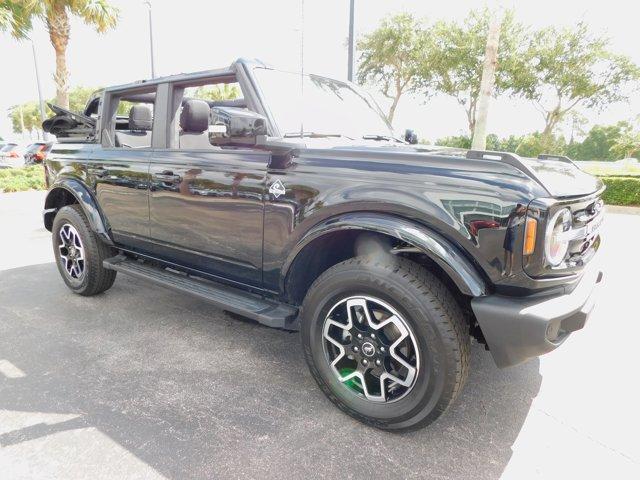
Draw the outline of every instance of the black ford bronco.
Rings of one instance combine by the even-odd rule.
[[[579,169],[568,158],[543,155],[536,159],[498,152],[461,150],[415,144],[414,134],[398,139],[373,100],[351,83],[315,76],[277,71],[259,62],[238,60],[228,68],[161,78],[96,91],[81,114],[52,106],[56,114],[43,125],[59,139],[45,163],[48,190],[43,223],[52,233],[54,255],[63,280],[73,292],[88,296],[109,290],[119,272],[204,299],[217,307],[273,327],[300,331],[304,355],[315,380],[330,400],[345,412],[370,425],[391,430],[417,429],[436,420],[457,398],[468,374],[471,336],[487,346],[498,367],[507,367],[555,349],[574,331],[583,327],[593,307],[593,291],[603,276],[592,260],[600,244],[599,229],[603,216],[602,183]]]

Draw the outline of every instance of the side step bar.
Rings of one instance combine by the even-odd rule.
[[[104,268],[152,282],[160,286],[188,294],[202,299],[211,303],[219,308],[254,320],[266,326],[291,330],[298,329],[295,322],[298,312],[298,308],[272,300],[267,300],[258,295],[247,292],[233,287],[183,274],[137,261],[122,255],[103,260]]]

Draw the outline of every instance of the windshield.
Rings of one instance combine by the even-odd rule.
[[[7,144],[1,148],[0,147],[0,152],[6,152],[12,150],[15,146],[16,148],[17,144],[13,144],[9,143],[11,144]]]
[[[315,136],[343,136],[353,139],[361,139],[366,136],[396,137],[376,103],[370,96],[350,84],[314,75],[304,75],[260,68],[253,70],[268,106],[281,133],[286,136],[300,136],[302,131],[304,135]]]
[[[33,144],[32,144],[27,148],[26,153],[31,153],[35,152],[40,149],[40,147],[44,145],[45,144],[39,143],[35,143]]]

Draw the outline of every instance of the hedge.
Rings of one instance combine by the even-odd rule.
[[[603,195],[603,199],[606,204],[614,205],[633,206],[640,206],[640,177],[616,177],[609,176],[605,177],[600,177],[607,187]]]
[[[42,165],[35,165],[29,167],[19,168],[0,169],[0,192],[15,192],[29,190],[40,190],[45,189],[44,176],[44,170]]]

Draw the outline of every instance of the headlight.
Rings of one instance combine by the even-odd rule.
[[[545,244],[545,255],[549,264],[556,266],[562,262],[566,255],[569,244],[568,236],[563,234],[572,229],[572,217],[569,209],[564,208],[553,215],[550,219],[546,229]]]

